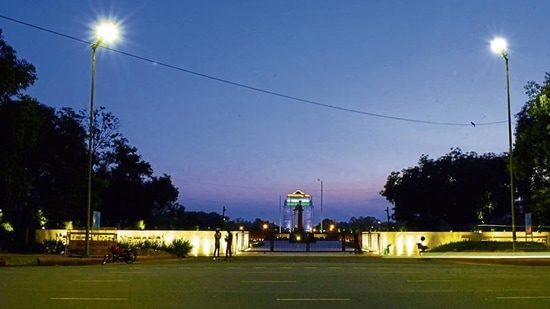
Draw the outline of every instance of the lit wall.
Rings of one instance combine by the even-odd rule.
[[[183,231],[161,230],[106,230],[99,233],[95,232],[91,234],[91,240],[104,240],[107,234],[111,238],[115,235],[118,242],[128,242],[141,243],[145,241],[161,241],[168,245],[175,239],[179,239],[188,240],[193,247],[190,256],[211,256],[214,250],[214,235],[215,231]],[[46,240],[55,240],[80,239],[85,238],[84,231],[79,231],[60,229],[54,229],[50,230],[37,230],[35,236],[36,243],[42,243]],[[233,253],[237,254],[248,248],[249,244],[249,235],[248,231],[232,231],[234,236],[232,245]],[[222,231],[222,239],[220,243],[220,255],[224,256],[227,242],[223,241],[227,233],[226,231]],[[72,234],[67,237],[68,233]]]
[[[384,254],[400,256],[410,256],[419,254],[417,243],[421,243],[430,248],[434,248],[445,244],[470,240],[499,241],[512,241],[512,232],[377,232],[375,233],[362,233],[362,249],[378,254]],[[516,237],[517,241],[532,241],[541,242],[547,244],[550,232],[539,232],[528,235],[524,232],[516,232]],[[423,236],[425,241],[420,241]]]

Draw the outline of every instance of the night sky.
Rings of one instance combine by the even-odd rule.
[[[35,65],[39,80],[26,92],[48,106],[90,109],[91,48],[93,23],[105,18],[116,20],[121,26],[121,39],[109,49],[97,49],[95,107],[103,106],[121,120],[120,130],[158,175],[169,174],[180,193],[179,201],[189,211],[221,212],[224,205],[230,218],[278,220],[280,198],[297,189],[312,194],[315,207],[314,217],[319,221],[321,186],[323,180],[323,217],[347,222],[352,216],[373,216],[385,221],[385,209],[392,206],[379,195],[389,173],[416,165],[422,153],[435,159],[458,147],[464,152],[499,153],[508,152],[507,117],[504,59],[490,51],[489,41],[499,35],[509,42],[511,107],[515,115],[527,100],[523,87],[531,80],[542,82],[545,72],[550,71],[549,1],[139,1],[4,1],[0,8],[0,24],[5,40],[18,52],[17,56]]]

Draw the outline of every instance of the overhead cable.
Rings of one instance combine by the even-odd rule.
[[[238,87],[262,93],[287,99],[303,103],[347,112],[392,120],[417,123],[434,125],[451,126],[473,126],[470,121],[462,123],[456,122],[448,122],[432,121],[409,118],[381,114],[353,109],[319,102],[301,98],[281,93],[260,88],[209,75],[193,71],[173,65],[165,63],[127,52],[103,46],[99,47],[129,57],[150,63],[186,73],[208,79]],[[79,38],[38,26],[12,18],[0,14],[1,18],[30,27],[59,36],[90,45],[94,43]],[[505,123],[506,120],[492,122],[476,123],[475,126],[493,125],[498,124]]]

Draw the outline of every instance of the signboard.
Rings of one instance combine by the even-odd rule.
[[[108,252],[108,250],[115,242],[116,244],[117,234],[116,230],[111,230],[107,231],[94,231],[89,234],[89,247],[91,255],[102,255]],[[86,250],[86,232],[81,230],[75,231],[72,230],[67,232],[68,248],[68,254],[84,254]]]
[[[108,241],[100,240],[102,241],[94,240],[90,240],[89,243],[90,255],[102,255],[109,252],[109,248],[115,243],[112,241]],[[68,246],[68,250],[70,254],[76,253],[77,254],[83,254],[86,250],[85,244],[85,240],[71,240]]]
[[[92,224],[92,228],[100,228],[100,222],[101,212],[95,211],[93,213]]]

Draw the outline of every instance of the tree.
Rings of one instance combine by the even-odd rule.
[[[63,221],[74,220],[78,217],[76,211],[83,201],[85,151],[82,141],[84,134],[77,122],[69,118],[59,117],[53,109],[23,95],[19,101],[6,102],[0,106],[0,207],[3,211],[3,219],[13,226],[16,242],[28,244],[32,229],[40,227],[59,227]]]
[[[22,95],[21,91],[33,84],[36,79],[35,68],[24,60],[19,60],[14,49],[5,42],[0,28],[0,208],[2,212],[1,220],[11,225],[15,232],[13,239],[21,241],[25,236],[23,226],[30,224],[32,216],[27,198],[32,187],[33,178],[28,166],[30,159],[30,151],[37,143],[40,127],[44,119],[41,114],[41,106],[32,98]],[[0,242],[7,242],[4,238]]]
[[[477,223],[492,222],[502,217],[506,212],[507,207],[506,190],[507,178],[505,157],[488,154],[479,157],[476,153],[462,153],[460,149],[456,148],[446,155],[436,160],[430,158],[426,155],[421,156],[417,166],[404,169],[400,172],[393,172],[388,176],[384,189],[379,193],[395,206],[394,210],[395,220],[406,222],[409,229],[437,230],[442,229],[465,229]]]
[[[40,121],[34,117],[36,109],[36,102],[28,97],[20,96],[20,92],[33,84],[36,79],[35,68],[24,60],[17,59],[15,50],[5,42],[0,28],[0,209],[3,209],[5,220],[10,218],[10,209],[21,202],[29,188],[31,180],[28,172],[18,163],[25,158],[22,157],[25,148],[31,146],[36,143],[38,133],[37,128]],[[21,102],[20,107],[15,104]]]
[[[128,145],[126,140],[116,140],[113,149],[109,150],[103,158],[104,162],[108,168],[95,176],[105,184],[100,193],[100,203],[94,209],[102,211],[102,215],[107,221],[116,222],[118,226],[126,227],[138,220],[143,219],[147,212],[148,205],[146,197],[144,181],[152,176],[152,170],[150,164],[141,160],[141,158],[137,153],[137,149]]]
[[[100,158],[102,164],[96,175],[96,182],[102,184],[99,195],[99,203],[94,209],[100,210],[104,218],[112,225],[123,227],[128,227],[140,220],[145,220],[146,224],[153,224],[167,213],[179,208],[177,203],[178,191],[173,185],[169,176],[165,174],[160,177],[154,177],[151,165],[147,162],[142,160],[135,147],[129,146],[126,139],[122,138],[113,141],[114,147],[103,154]]]
[[[518,179],[518,195],[533,214],[533,224],[546,225],[550,224],[550,73],[546,72],[542,86],[532,80],[525,87],[528,100],[516,116],[517,122],[515,136],[515,146],[513,154],[515,174]]]
[[[377,218],[370,216],[365,217],[361,216],[359,217],[354,217],[350,218],[349,224],[352,228],[353,229],[358,229],[362,231],[372,231],[377,230],[381,223]]]
[[[176,203],[179,193],[178,189],[173,186],[170,175],[164,174],[163,176],[157,177],[152,177],[150,181],[146,183],[146,188],[149,193],[150,191],[150,202],[152,206],[151,213],[152,217],[161,217],[165,214],[174,210],[182,206]]]
[[[45,221],[41,227],[64,227],[65,222],[71,221],[78,226],[85,226],[85,201],[87,149],[84,141],[86,136],[85,130],[79,124],[72,114],[65,110],[55,113],[50,108],[49,122],[41,131],[39,142],[37,148],[39,152],[33,157],[36,169],[35,190],[34,202],[42,210]]]
[[[30,86],[33,85],[37,78],[34,66],[26,61],[17,59],[15,50],[5,42],[2,33],[2,29],[0,29],[0,105],[11,100],[15,97],[20,97],[21,91],[26,89]]]
[[[134,227],[143,220],[146,226],[162,226],[173,227],[178,221],[184,208],[176,203],[179,193],[172,183],[169,174],[158,177],[153,175],[153,170],[150,164],[141,158],[136,147],[131,146],[128,141],[119,130],[119,119],[102,106],[94,110],[93,136],[92,189],[92,210],[102,212],[102,225],[116,226],[123,228]],[[88,129],[89,112],[81,111],[77,113],[69,109],[64,109],[65,113],[78,121],[81,127]]]
[[[88,115],[85,111],[76,112],[67,107],[57,111],[22,93],[28,87],[36,80],[35,67],[24,60],[17,59],[15,51],[4,41],[0,31],[0,199],[1,221],[13,227],[14,239],[21,244],[32,243],[32,229],[42,227],[61,227],[65,221],[73,221],[74,226],[85,226],[86,207],[85,201],[86,191],[88,124]],[[153,221],[168,215],[181,215],[185,208],[176,203],[178,192],[168,175],[154,177],[150,164],[142,160],[135,147],[131,147],[118,130],[118,119],[104,108],[94,109],[93,187],[92,198],[94,211],[105,209],[107,214],[126,225],[139,219]]]

